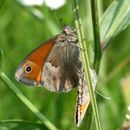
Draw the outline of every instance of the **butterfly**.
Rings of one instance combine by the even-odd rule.
[[[82,63],[80,59],[80,49],[78,46],[78,40],[77,36],[76,31],[75,29],[69,26],[65,26],[62,32],[42,44],[28,55],[26,57],[18,67],[16,71],[15,76],[16,80],[21,82],[27,85],[34,86],[42,86],[53,92],[67,92],[71,90],[73,88],[78,87],[77,98],[77,103],[75,113],[75,121],[77,126],[80,126],[86,111],[90,102],[89,93],[88,94],[87,84],[84,79],[82,65]]]

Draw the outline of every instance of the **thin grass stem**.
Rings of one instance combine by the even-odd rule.
[[[85,74],[85,78],[87,82],[88,86],[88,89],[89,93],[92,106],[93,112],[95,117],[95,121],[97,130],[101,130],[101,127],[99,117],[97,106],[96,98],[93,87],[92,79],[91,76],[92,78],[90,71],[91,71],[88,55],[88,51],[86,48],[86,51],[81,51],[81,55],[84,69]],[[80,16],[79,11],[78,0],[72,0],[73,4],[73,13],[75,21],[75,24],[78,36],[80,48],[81,48],[85,49],[86,45],[86,43],[84,39],[85,39],[83,30]]]
[[[93,30],[94,38],[94,53],[95,51],[94,55],[95,53],[94,58],[94,67],[98,73],[99,69],[99,68],[101,56],[102,55],[101,52],[100,41],[100,37],[99,22],[99,15],[98,11],[99,13],[98,8],[98,0],[90,0],[91,5],[92,19]]]

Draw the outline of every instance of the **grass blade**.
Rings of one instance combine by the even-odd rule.
[[[100,32],[102,47],[103,49],[107,47],[109,43],[110,40],[126,28],[130,23],[130,1],[128,0],[117,0],[113,2],[106,11],[103,16],[100,23]]]
[[[41,113],[39,111],[25,96],[23,94],[16,86],[7,76],[4,72],[1,72],[0,74],[0,78],[4,81],[5,85],[6,83],[7,85],[17,96],[28,108],[29,109],[33,112],[42,123],[46,125],[46,127],[47,127],[51,130],[57,130],[57,129],[45,116]]]

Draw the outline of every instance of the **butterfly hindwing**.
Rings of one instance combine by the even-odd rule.
[[[69,42],[67,42],[63,40],[61,40],[60,35],[58,40],[57,38],[57,42],[52,49],[43,67],[43,82],[45,83],[45,87],[50,90],[52,91],[61,92],[66,92],[70,90],[78,85],[79,79],[78,75],[76,71],[79,69],[80,69],[81,63],[79,60],[79,49],[75,44],[75,47],[71,41]],[[62,35],[61,35],[62,37],[64,36]],[[65,42],[67,43],[62,43]]]

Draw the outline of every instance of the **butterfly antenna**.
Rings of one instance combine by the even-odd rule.
[[[61,23],[62,22],[62,18],[60,18],[60,21],[58,18],[56,14],[56,10],[54,8],[53,11],[54,14],[59,27],[60,28],[62,28]]]
[[[105,96],[96,90],[95,90],[97,94],[98,94],[105,99],[110,100],[111,100],[111,98],[106,96]]]

